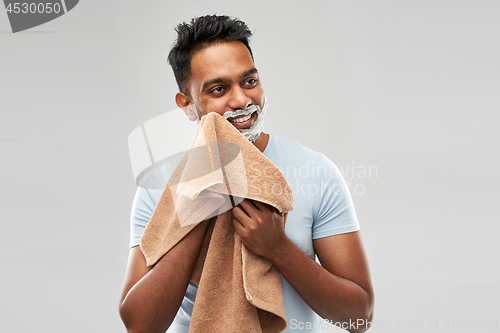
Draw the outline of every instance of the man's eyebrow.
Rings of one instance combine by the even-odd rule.
[[[253,68],[249,70],[244,73],[242,73],[244,74],[240,77],[243,78],[252,74],[258,73],[258,70],[255,68]]]
[[[228,80],[226,80],[222,78],[216,78],[209,80],[203,83],[202,86],[202,91],[206,89],[209,86],[213,84],[226,82]]]

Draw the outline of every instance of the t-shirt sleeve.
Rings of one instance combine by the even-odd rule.
[[[334,163],[324,156],[323,157],[324,162],[322,170],[320,203],[313,223],[312,238],[316,239],[344,233],[354,232],[360,229],[352,199],[347,185],[340,171]]]
[[[143,233],[152,215],[157,203],[161,196],[166,185],[167,181],[175,167],[185,153],[181,152],[149,172],[144,181],[146,187],[140,186],[137,189],[132,206],[131,213],[130,242],[129,244],[130,248],[139,245]]]
[[[156,202],[151,194],[149,190],[142,187],[138,187],[134,199],[132,206],[131,212],[130,239],[129,248],[139,245],[140,239],[151,216],[153,212],[156,205]]]

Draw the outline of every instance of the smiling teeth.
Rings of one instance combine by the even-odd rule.
[[[246,121],[251,118],[251,114],[248,114],[250,115],[240,117],[233,120],[230,122],[236,123],[240,123]]]

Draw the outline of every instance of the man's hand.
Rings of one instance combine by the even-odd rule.
[[[284,231],[284,218],[272,207],[266,204],[246,199],[233,209],[233,223],[242,241],[249,250],[270,260],[290,284],[310,307],[323,318],[336,322],[356,322],[361,319],[365,322],[371,322],[373,314],[373,291],[366,257],[362,245],[359,232],[346,233],[313,240],[315,251],[323,266],[319,265],[287,237]],[[350,328],[350,332],[365,332],[367,327]]]
[[[234,218],[233,221],[234,226],[244,244],[249,250],[258,255],[265,257],[271,261],[282,243],[288,239],[284,231],[285,219],[283,215],[276,211],[276,209],[269,205],[256,201],[245,199],[239,205],[232,210]]]

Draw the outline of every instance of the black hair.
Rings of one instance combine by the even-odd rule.
[[[178,25],[175,29],[178,35],[176,40],[168,56],[168,61],[172,67],[180,92],[189,94],[187,87],[188,80],[191,73],[191,59],[194,53],[199,50],[209,46],[214,43],[229,41],[240,41],[248,48],[253,60],[253,55],[249,43],[249,39],[252,33],[244,22],[236,18],[231,18],[227,16],[208,15],[196,18],[193,18],[189,24],[185,22]]]

